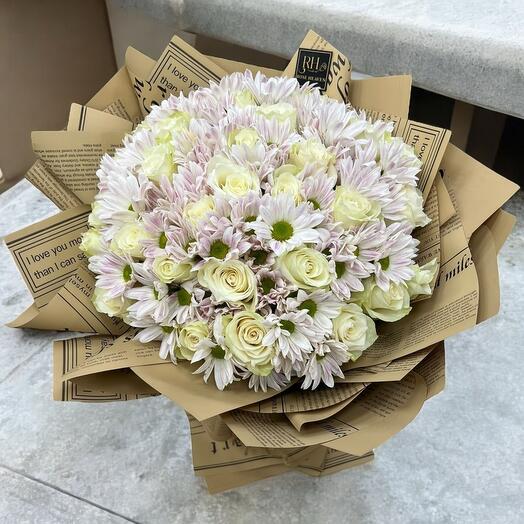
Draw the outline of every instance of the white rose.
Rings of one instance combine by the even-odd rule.
[[[214,211],[216,206],[215,201],[213,197],[209,195],[203,197],[199,200],[195,202],[191,202],[186,205],[183,211],[183,216],[188,222],[194,226],[197,226],[200,221],[207,216],[210,212]]]
[[[275,180],[273,186],[271,190],[271,194],[275,196],[281,193],[287,193],[293,196],[295,202],[298,203],[302,200],[300,193],[301,185],[301,181],[294,175],[288,172],[289,173],[281,173]]]
[[[367,314],[373,318],[379,319],[388,322],[394,322],[399,320],[405,316],[411,311],[410,302],[410,296],[406,285],[391,282],[387,291],[382,290],[371,277],[364,282],[364,291],[355,294],[355,301],[360,302]]]
[[[296,129],[296,121],[297,117],[296,110],[291,104],[284,102],[268,105],[262,105],[257,108],[257,112],[266,118],[270,120],[276,120],[283,123],[289,121],[292,129]]]
[[[402,190],[401,195],[406,199],[406,203],[403,214],[409,224],[410,224],[414,227],[423,227],[432,221],[424,212],[423,207],[423,197],[421,191],[416,187],[406,184]]]
[[[340,186],[335,189],[335,198],[333,204],[333,216],[335,221],[339,222],[347,229],[378,218],[381,212],[381,208],[379,204],[367,198],[356,191]]]
[[[253,128],[241,128],[233,131],[229,133],[228,138],[228,146],[230,147],[233,145],[245,145],[251,148],[257,145],[260,141],[260,136],[257,131]]]
[[[161,143],[147,149],[144,154],[144,157],[142,163],[142,173],[148,178],[153,181],[158,182],[161,176],[167,176],[170,180],[176,169],[176,164],[173,163],[172,154],[172,148],[170,144],[166,143]]]
[[[82,240],[79,249],[85,253],[88,258],[94,255],[99,254],[106,248],[102,235],[99,230],[94,228],[89,228],[82,236]]]
[[[340,315],[333,320],[333,336],[335,340],[344,344],[351,355],[352,360],[356,360],[362,353],[366,349],[374,343],[377,338],[375,324],[371,318],[362,312],[362,308],[356,304],[346,304],[342,307]]]
[[[230,351],[234,359],[240,364],[256,375],[261,376],[268,376],[273,369],[274,346],[267,346],[263,344],[263,340],[267,332],[263,317],[256,313],[248,311],[242,311],[233,316],[229,315],[224,318],[225,329],[224,333],[226,346]]]
[[[302,169],[307,165],[312,164],[327,171],[334,166],[335,159],[335,155],[327,150],[327,149],[321,141],[315,138],[314,138],[294,143],[291,148],[288,162]]]
[[[182,131],[188,130],[191,119],[190,115],[186,112],[180,111],[175,111],[167,117],[158,121],[153,124],[153,130],[155,134],[157,142],[170,142],[173,136]]]
[[[299,288],[306,290],[313,290],[329,286],[333,278],[327,258],[321,253],[311,248],[303,247],[284,254],[277,259],[277,264],[284,277]]]
[[[93,304],[98,312],[103,313],[111,317],[122,317],[125,313],[131,302],[122,296],[114,298],[108,298],[107,291],[101,288],[95,288],[92,299]]]
[[[104,226],[104,221],[100,217],[101,205],[99,201],[94,201],[91,205],[92,210],[88,218],[88,222],[89,226],[95,228]]]
[[[244,88],[244,90],[237,92],[235,96],[235,104],[240,107],[246,107],[250,106],[257,105],[257,103],[253,94],[250,90]]]
[[[197,351],[199,343],[209,338],[209,329],[207,323],[200,321],[193,321],[185,324],[178,332],[178,345],[176,349],[176,353],[177,357],[191,361],[194,354]]]
[[[414,297],[420,295],[431,295],[432,291],[430,285],[432,283],[439,268],[438,260],[435,258],[421,267],[417,264],[412,265],[411,268],[413,269],[414,275],[407,283],[408,290],[411,297]]]
[[[198,271],[197,277],[200,284],[211,291],[214,297],[217,302],[226,302],[232,305],[243,305],[247,307],[254,308],[257,301],[257,283],[255,275],[251,269],[245,264],[237,260],[222,261],[224,260],[209,259]]]
[[[290,174],[294,176],[298,174],[300,172],[300,168],[296,166],[293,164],[283,164],[283,165],[275,169],[273,175],[274,180],[277,180],[280,175],[285,174]]]
[[[216,155],[209,161],[207,169],[208,177],[208,183],[216,193],[225,195],[236,198],[244,195],[250,191],[259,191],[260,185],[258,176],[247,168],[236,163],[222,155]]]
[[[120,255],[127,254],[133,257],[141,257],[143,252],[143,247],[142,242],[151,237],[140,222],[124,224],[115,234],[111,242],[111,250]]]
[[[191,264],[187,263],[178,263],[168,256],[159,256],[154,259],[152,269],[160,281],[166,284],[173,283],[180,283],[186,281],[190,278],[190,272],[192,268]]]

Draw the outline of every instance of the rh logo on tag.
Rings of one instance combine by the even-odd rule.
[[[295,72],[295,77],[301,86],[307,82],[315,83],[319,86],[321,91],[326,91],[328,83],[328,76],[330,69],[333,53],[329,51],[323,51],[310,49],[300,48],[298,52],[297,62]]]

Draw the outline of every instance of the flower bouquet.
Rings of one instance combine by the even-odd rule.
[[[66,131],[33,132],[32,141],[38,159],[26,176],[63,211],[5,239],[35,301],[11,326],[90,333],[54,343],[54,399],[66,401],[113,401],[164,394],[186,410],[191,428],[194,467],[213,493],[293,469],[318,477],[371,460],[374,449],[413,420],[425,401],[444,388],[444,339],[492,316],[498,309],[498,294],[492,292],[497,255],[515,219],[499,208],[518,188],[449,144],[450,131],[407,120],[411,78],[403,76],[351,80],[350,60],[316,34],[310,31],[284,72],[203,55],[175,36],[157,62],[129,47],[125,66],[85,105],[72,104]]]

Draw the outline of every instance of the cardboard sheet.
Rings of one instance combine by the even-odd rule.
[[[469,238],[475,230],[493,214],[519,189],[518,185],[504,178],[463,152],[452,144],[449,144],[442,159],[440,167],[444,182],[454,202],[455,207],[462,221],[466,237]]]
[[[90,212],[90,206],[82,205],[62,212],[9,235],[5,238],[6,244],[11,253],[24,280],[32,295],[37,307],[43,307],[69,279],[75,272],[79,262],[85,258],[79,247],[82,235],[87,229],[87,219]]]
[[[92,301],[95,285],[95,277],[87,268],[83,260],[77,268],[75,272],[68,280],[50,299],[48,303],[39,308],[34,304],[25,311],[14,321],[8,324],[12,327],[21,327],[44,330],[71,331],[86,333],[95,333],[105,335],[122,335],[129,327],[121,320],[115,317],[110,317],[97,311]]]
[[[128,57],[126,53],[126,64],[131,74],[132,84],[143,116],[148,114],[152,105],[158,105],[171,94],[176,95],[182,93],[186,95],[200,87],[208,86],[211,80],[217,82],[227,73],[221,67],[178,37],[174,36],[169,43],[146,77],[141,75],[145,72],[143,67],[138,68],[132,64],[128,64]],[[129,58],[139,58],[139,54],[130,52]],[[142,65],[146,62],[143,54],[140,58]]]
[[[63,210],[79,206],[83,203],[76,195],[61,182],[55,178],[53,174],[43,161],[38,159],[26,173],[25,178],[38,189],[56,205],[61,210]]]
[[[101,130],[110,129],[111,131],[120,132],[123,136],[133,130],[133,123],[126,119],[113,115],[109,113],[78,104],[74,103],[71,105],[67,127],[67,131],[72,131]]]
[[[384,363],[364,368],[348,369],[344,374],[344,378],[337,378],[336,383],[359,383],[363,382],[368,383],[394,381],[401,380],[421,362],[437,347],[433,345],[429,347],[403,357]]]
[[[211,381],[207,384],[202,380],[202,376],[192,374],[195,367],[186,362],[180,362],[175,366],[170,363],[142,366],[136,366],[132,368],[135,373],[150,385],[182,407],[193,416],[199,420],[204,420],[250,404],[256,403],[271,397],[279,393],[269,388],[267,392],[250,390],[245,381],[235,382],[223,391],[219,391]]]
[[[371,462],[374,457],[373,451],[360,456],[356,456],[333,449],[323,447],[326,451],[324,459],[320,466],[306,462],[294,468],[295,469],[310,476],[321,477],[337,473],[344,470]]]
[[[222,416],[228,426],[246,446],[256,446],[277,448],[300,447],[329,443],[329,446],[344,452],[361,455],[369,451],[405,426],[419,411],[426,397],[427,388],[421,376],[413,372],[400,381],[371,385],[348,406],[333,417],[302,427],[301,432],[292,426],[284,415],[275,414],[258,414],[238,410],[232,411]],[[368,437],[372,445],[362,450],[362,443]],[[350,435],[363,432],[364,436],[349,439]],[[380,431],[371,428],[375,425],[380,426]],[[350,440],[338,444],[345,439]]]
[[[289,421],[290,421],[294,428],[300,431],[305,424],[309,424],[314,422],[318,422],[332,417],[345,408],[361,394],[365,389],[367,385],[362,383],[363,384],[354,384],[356,392],[346,399],[338,403],[318,409],[300,412],[288,413],[285,414]],[[335,389],[339,389],[340,385],[337,385]]]
[[[415,372],[423,377],[427,387],[426,400],[441,392],[444,388],[445,384],[445,347],[444,342],[439,342],[431,353],[415,368]]]
[[[499,253],[510,234],[516,222],[516,217],[502,209],[499,209],[483,224],[490,229],[495,245],[496,252]]]
[[[470,240],[469,245],[475,265],[479,282],[479,303],[477,319],[477,324],[494,316],[498,313],[500,305],[500,290],[496,246],[493,236],[489,228],[482,224],[473,234]]]
[[[322,92],[331,98],[347,103],[350,101],[351,61],[322,37],[310,29],[283,73],[284,76],[295,77],[301,83],[310,82],[319,86]]]
[[[244,406],[242,410],[258,413],[294,413],[322,409],[339,403],[353,396],[357,391],[361,385],[344,385],[346,386],[334,388],[321,387],[314,390],[293,389],[292,391],[280,393],[266,400],[253,405]]]
[[[120,146],[125,133],[120,130],[112,131],[108,129],[101,132],[89,131],[35,131],[31,134],[34,151],[51,171],[56,179],[67,188],[84,203],[91,203],[97,192],[98,179],[96,175],[102,156],[106,153],[110,154],[114,153],[115,148]]]
[[[130,121],[135,125],[139,123],[142,119],[142,114],[139,107],[132,84],[129,81],[128,73],[126,68],[122,67],[86,104],[88,107],[109,113]]]
[[[55,341],[53,345],[53,400],[68,401],[100,402],[133,400],[159,394],[130,371],[123,372],[119,371],[109,375],[100,374],[91,377],[87,380],[72,380],[64,379],[64,376],[77,367],[82,365],[108,348],[114,342],[114,337],[108,336],[89,336]]]

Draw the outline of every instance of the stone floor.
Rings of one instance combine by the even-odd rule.
[[[312,523],[323,522],[386,523],[524,523],[523,385],[523,362],[520,343],[524,338],[524,224],[524,195],[520,194],[506,207],[521,219],[499,257],[502,304],[499,315],[471,331],[452,338],[447,345],[447,389],[429,402],[414,422],[379,449],[374,463],[323,479],[314,479],[293,473],[260,482],[216,496],[208,495],[201,481],[192,475],[188,429],[183,411],[161,396],[143,401],[97,405],[51,401],[51,342],[57,334],[1,328],[0,333],[0,523],[89,523],[122,522],[159,523],[241,523],[263,518],[265,522]],[[0,196],[0,234],[5,234],[53,213],[55,208],[25,181]],[[14,318],[31,300],[4,245],[0,250],[2,277],[0,318],[2,324]]]

